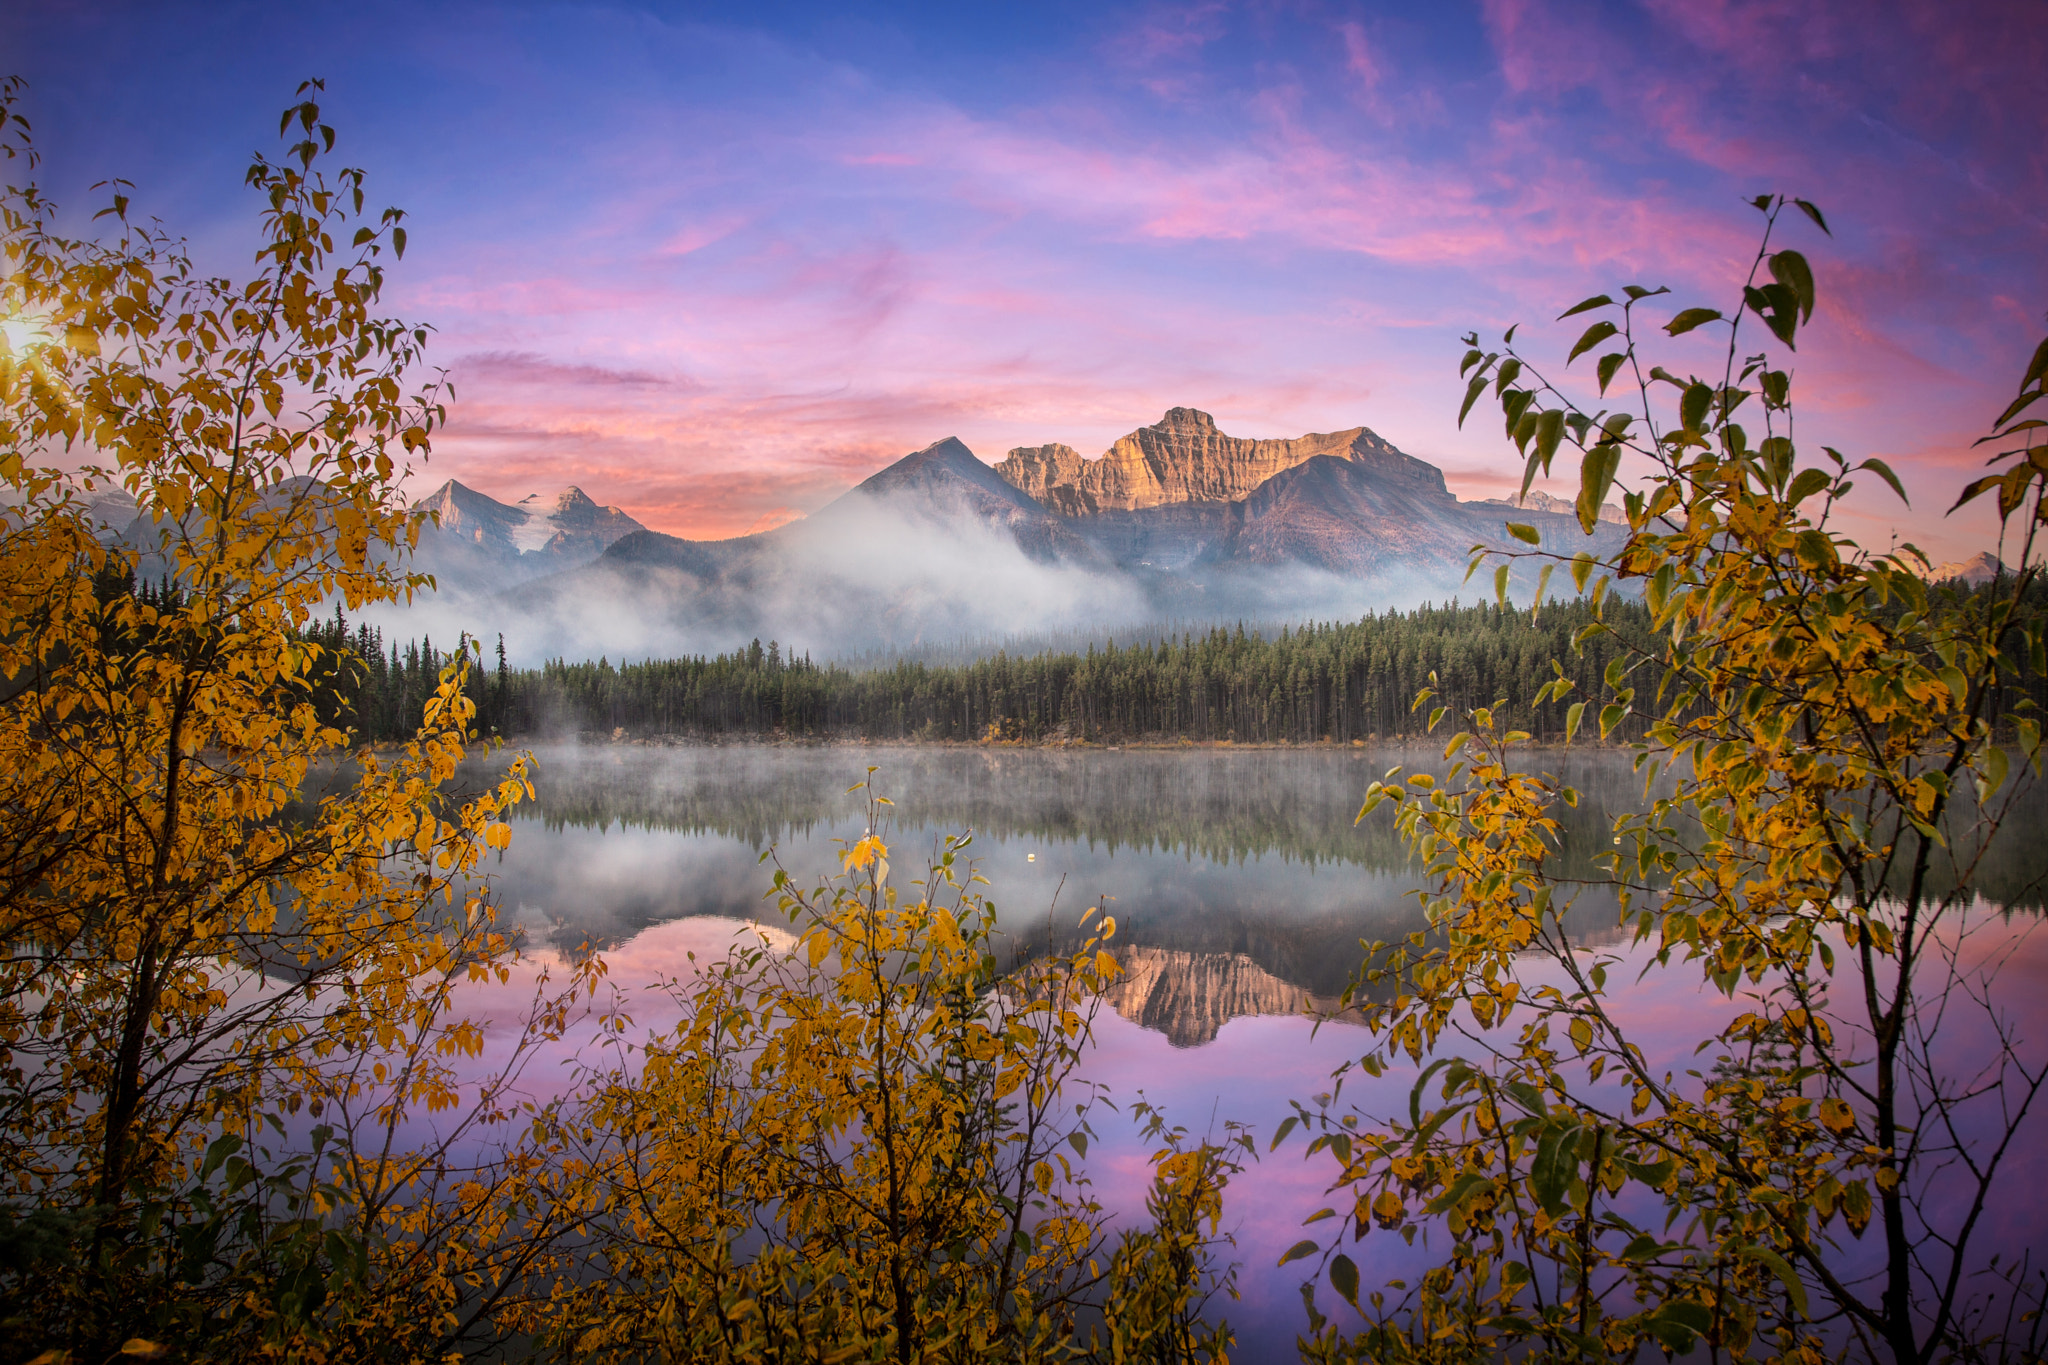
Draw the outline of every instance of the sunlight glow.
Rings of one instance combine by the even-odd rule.
[[[42,320],[17,314],[0,317],[0,340],[4,340],[7,353],[15,355],[22,354],[32,347],[50,344],[55,339]]]

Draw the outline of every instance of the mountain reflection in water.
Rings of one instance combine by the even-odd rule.
[[[1337,748],[1147,750],[752,746],[661,748],[620,745],[538,750],[537,803],[515,822],[514,845],[491,866],[502,910],[528,937],[566,951],[598,946],[623,967],[633,938],[655,924],[701,915],[776,919],[759,856],[770,848],[795,879],[808,882],[835,866],[834,842],[864,833],[865,797],[849,790],[873,764],[875,789],[893,800],[889,837],[901,866],[950,833],[974,830],[972,850],[1017,953],[1070,944],[1082,911],[1099,903],[1118,920],[1116,946],[1127,973],[1107,1003],[1180,1048],[1207,1044],[1232,1017],[1330,1011],[1360,962],[1362,941],[1393,939],[1422,927],[1414,866],[1385,816],[1353,825],[1364,788],[1394,765],[1442,773],[1438,751]],[[1643,785],[1625,753],[1551,750],[1530,757],[1581,792],[1577,810],[1564,810],[1558,874],[1600,880],[1592,858],[1612,848],[1612,817],[1642,800]],[[1994,904],[2040,906],[2048,844],[2025,837],[2002,839],[1978,873],[1978,892]],[[1572,914],[1590,943],[1615,938],[1615,899],[1595,885]]]

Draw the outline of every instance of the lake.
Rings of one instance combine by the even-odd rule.
[[[1361,940],[1391,939],[1422,926],[1414,869],[1385,815],[1353,826],[1365,788],[1397,762],[1441,772],[1436,750],[918,748],[613,746],[537,750],[537,800],[513,819],[513,844],[490,865],[502,916],[540,956],[599,948],[617,985],[636,991],[635,1026],[656,1029],[674,1021],[675,1007],[645,985],[688,972],[688,953],[718,953],[751,916],[778,923],[761,854],[769,848],[800,883],[836,868],[835,842],[865,832],[865,799],[845,790],[867,776],[895,803],[889,838],[901,868],[947,833],[974,830],[973,853],[1017,952],[1064,940],[1084,909],[1100,903],[1114,915],[1125,976],[1099,1018],[1086,1073],[1121,1097],[1144,1096],[1196,1135],[1236,1119],[1269,1136],[1293,1100],[1316,1096],[1363,1036],[1340,1019],[1317,1027],[1311,1013],[1330,1009],[1359,964]],[[1224,1305],[1250,1360],[1289,1358],[1302,1319],[1300,1266],[1275,1267],[1324,1193],[1325,1165],[1300,1162],[1300,1142],[1257,1163],[1233,1185],[1227,1206],[1238,1240],[1242,1302]],[[2008,953],[2006,986],[2037,1046],[2048,1040],[2048,956],[2034,925],[2048,864],[2039,802],[1976,871],[1980,932]],[[1564,871],[1591,874],[1593,857],[1611,845],[1610,820],[1642,793],[1625,753],[1572,751],[1535,756],[1583,794],[1563,833]],[[1652,1056],[1666,1048],[1674,1066],[1737,1005],[1669,981],[1617,991],[1616,1011],[1635,1021]],[[1113,1116],[1100,1122],[1087,1167],[1109,1207],[1141,1211],[1147,1151]],[[2019,1155],[2009,1188],[2029,1193],[1992,1211],[1991,1242],[2018,1251],[2040,1240],[2048,1144],[2036,1141]],[[1419,1253],[1385,1235],[1352,1249],[1368,1279],[1415,1266]],[[1589,894],[1574,913],[1589,939],[1622,949],[1611,900]],[[1364,1103],[1404,1106],[1409,1078],[1391,1073]]]

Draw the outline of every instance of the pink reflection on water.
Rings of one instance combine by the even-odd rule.
[[[1210,1045],[1185,1051],[1113,1015],[1101,1018],[1087,1073],[1119,1096],[1144,1095],[1192,1133],[1221,1135],[1223,1120],[1238,1120],[1271,1135],[1294,1099],[1306,1103],[1329,1090],[1332,1070],[1361,1051],[1365,1036],[1354,1026],[1327,1023],[1318,1033],[1307,1019],[1255,1018],[1233,1020]],[[1226,1215],[1237,1236],[1242,1303],[1223,1306],[1253,1360],[1286,1356],[1305,1321],[1299,1290],[1313,1259],[1280,1268],[1278,1260],[1297,1240],[1318,1235],[1325,1248],[1338,1219],[1303,1228],[1303,1220],[1322,1207],[1349,1203],[1327,1189],[1335,1164],[1327,1154],[1305,1163],[1300,1135],[1238,1177],[1227,1194]],[[1949,921],[1932,945],[1954,950],[1963,980],[1980,980],[1986,968],[1996,967],[1996,1016],[1971,1001],[1946,1012],[1933,1051],[1937,1067],[1960,1078],[1993,1055],[2000,1017],[2023,1057],[2037,1066],[2048,1059],[2048,937],[2034,920],[1983,910]],[[1744,997],[1726,998],[1682,966],[1640,977],[1648,949],[1621,948],[1610,974],[1610,1007],[1656,1071],[1704,1069],[1715,1050],[1695,1056],[1695,1047],[1749,1007]],[[2048,1242],[2048,1116],[2035,1111],[2005,1159],[1994,1198],[1979,1222],[1972,1262],[1981,1267],[1995,1251],[2009,1259]],[[1138,1209],[1149,1177],[1144,1146],[1112,1123],[1097,1123],[1103,1137],[1089,1164],[1100,1194],[1111,1208]],[[1359,1264],[1365,1290],[1414,1275],[1436,1259],[1422,1238],[1412,1248],[1393,1233],[1375,1232],[1344,1249]],[[1392,1068],[1378,1080],[1355,1074],[1345,1084],[1342,1103],[1370,1116],[1405,1112],[1416,1068]],[[1843,1248],[1842,1269],[1867,1273],[1883,1252],[1875,1231]],[[1931,1205],[1945,1222],[1961,1216],[1956,1181],[1934,1178]],[[1529,958],[1521,965],[1524,987],[1568,984],[1556,966]],[[1962,1114],[1966,1136],[1982,1139],[2001,1116],[1982,1101]],[[1317,1301],[1326,1314],[1340,1308],[1326,1291]]]
[[[1125,1106],[1140,1095],[1195,1137],[1222,1137],[1226,1120],[1252,1125],[1262,1149],[1294,1100],[1308,1103],[1331,1088],[1332,1071],[1361,1052],[1365,1037],[1356,1025],[1280,1016],[1238,1018],[1224,1025],[1212,1043],[1186,1049],[1103,1008],[1082,1072]],[[1238,1328],[1245,1360],[1288,1357],[1304,1319],[1299,1290],[1311,1260],[1280,1268],[1277,1260],[1296,1240],[1342,1226],[1340,1218],[1303,1230],[1303,1220],[1324,1205],[1349,1202],[1328,1192],[1331,1158],[1301,1159],[1305,1143],[1298,1134],[1287,1147],[1263,1155],[1232,1184],[1226,1200],[1226,1224],[1236,1235],[1241,1302],[1213,1306]],[[650,928],[604,954],[608,977],[632,1023],[621,1037],[632,1042],[675,1027],[684,1008],[662,983],[686,980],[737,943],[788,942],[786,930],[725,918],[696,915]],[[1610,948],[1609,1006],[1657,1071],[1705,1068],[1714,1050],[1695,1056],[1695,1046],[1749,1006],[1695,982],[1685,966],[1639,977],[1647,949]],[[1982,911],[1954,919],[1932,942],[1955,950],[1965,977],[1996,965],[1999,1014],[2023,1056],[2037,1063],[2048,1054],[2048,939],[2035,920]],[[1994,1250],[2010,1256],[2048,1241],[2048,1144],[2040,1140],[2045,1120],[2037,1110],[2014,1145],[1979,1230],[1980,1265]],[[1098,1111],[1086,1168],[1099,1198],[1126,1223],[1142,1217],[1152,1149],[1118,1113]],[[466,989],[461,1006],[487,1028],[486,1064],[501,1060],[516,1043],[541,970],[561,980],[566,964],[538,958],[517,966],[510,982]],[[598,1061],[603,990],[579,1012],[565,1035],[536,1049],[521,1087],[537,1103],[567,1093],[577,1067]],[[1994,1017],[1972,1003],[1947,1014],[1934,1050],[1937,1065],[1963,1070],[1980,1065],[1997,1044]],[[1415,1273],[1435,1259],[1423,1239],[1411,1247],[1393,1233],[1375,1232],[1345,1249],[1358,1263],[1366,1290]],[[1345,1085],[1340,1102],[1370,1116],[1405,1112],[1416,1069],[1395,1067],[1377,1080],[1354,1074]],[[1528,958],[1521,969],[1524,988],[1565,982],[1556,966]],[[1844,1266],[1862,1271],[1880,1250],[1873,1234],[1845,1249]],[[1997,1115],[1980,1110],[1969,1117],[1980,1126]],[[1318,1299],[1325,1313],[1337,1306],[1327,1292]]]

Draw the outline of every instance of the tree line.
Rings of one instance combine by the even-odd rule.
[[[1597,606],[1585,598],[1545,604],[1537,612],[1496,604],[1426,606],[1259,633],[1239,624],[1133,646],[1104,645],[1013,657],[1004,651],[962,665],[901,661],[882,667],[848,667],[757,640],[730,653],[628,663],[552,660],[533,670],[507,667],[502,637],[466,684],[484,730],[504,735],[767,736],[943,741],[1104,742],[1181,738],[1196,741],[1335,743],[1413,738],[1426,732],[1429,709],[1412,705],[1423,688],[1455,712],[1505,700],[1515,724],[1543,742],[1564,738],[1569,706],[1536,698],[1560,675],[1588,696],[1618,661],[1641,656],[1657,635],[1650,611],[1640,600],[1616,596]],[[331,652],[322,714],[366,740],[386,741],[410,735],[449,658],[428,640],[387,645],[376,627],[349,624],[339,611],[307,634]],[[1636,739],[1644,722],[1632,715],[1609,738]]]
[[[1611,662],[1652,639],[1652,620],[1639,602],[1614,598],[1605,604],[1603,623],[1574,653],[1573,640],[1595,619],[1595,608],[1586,600],[1547,604],[1538,612],[1495,605],[1444,605],[1285,628],[1271,638],[1237,625],[1134,646],[1103,645],[1014,657],[1005,652],[957,666],[904,661],[880,668],[851,668],[756,640],[730,653],[620,664],[554,659],[533,670],[508,668],[499,639],[496,657],[471,670],[468,686],[483,726],[503,734],[769,735],[922,740],[1116,741],[1151,738],[1249,742],[1339,743],[1420,735],[1428,717],[1411,706],[1418,691],[1432,685],[1445,704],[1467,707],[1503,699],[1539,739],[1562,737],[1565,706],[1533,707],[1534,695],[1556,676],[1553,659],[1584,686],[1600,679]],[[368,741],[408,736],[449,657],[427,640],[387,645],[376,627],[349,623],[339,612],[307,634],[337,656],[321,711]]]

